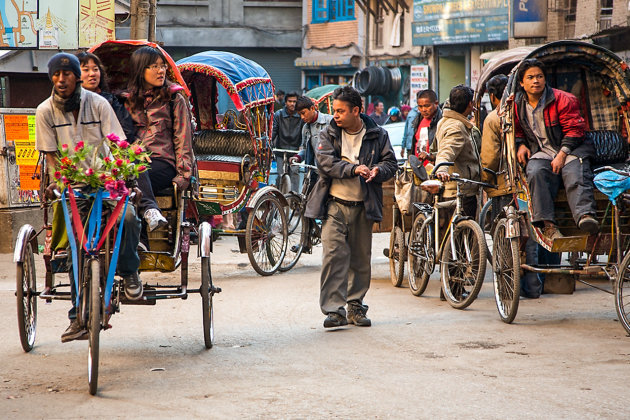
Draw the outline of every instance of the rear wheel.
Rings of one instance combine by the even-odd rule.
[[[478,224],[472,220],[463,220],[452,226],[453,231],[454,253],[451,244],[451,239],[447,237],[442,255],[441,268],[442,288],[446,299],[453,308],[462,309],[467,307],[476,299],[483,282],[486,268],[487,248],[484,234]]]
[[[630,253],[627,253],[621,263],[618,276],[616,280],[614,293],[615,299],[615,308],[620,322],[628,334],[630,334]]]
[[[201,286],[200,290],[202,301],[202,306],[203,326],[205,347],[209,349],[213,347],[214,339],[213,300],[213,294],[211,290],[212,285],[211,278],[211,270],[210,257],[202,257],[201,262]]]
[[[247,221],[246,232],[246,246],[248,255],[250,262],[257,273],[264,276],[271,275],[277,271],[280,266],[285,255],[287,244],[287,231],[286,215],[278,199],[271,194],[267,194],[259,200],[251,210]]]
[[[404,270],[406,258],[406,254],[404,233],[400,226],[394,226],[390,235],[390,254],[389,258],[390,274],[390,279],[394,287],[400,287],[402,283],[404,275]]]
[[[89,273],[90,277],[89,300],[88,331],[89,348],[88,349],[88,373],[89,391],[91,395],[95,395],[97,391],[98,383],[99,355],[99,338],[101,327],[101,309],[100,276],[100,265],[98,259],[90,259],[89,264],[90,268]]]
[[[24,249],[22,262],[18,262],[16,272],[17,310],[19,334],[22,347],[25,352],[31,351],[34,345],[36,334],[37,312],[36,279],[36,272],[34,260],[34,256],[31,243],[27,242]]]
[[[409,288],[412,294],[416,296],[421,296],[426,289],[429,279],[435,268],[435,251],[431,221],[427,222],[425,214],[419,213],[415,219],[410,233],[408,249],[409,271]]]
[[[493,268],[494,274],[493,279],[495,300],[500,317],[503,322],[511,323],[517,314],[520,296],[520,263],[519,238],[506,238],[508,219],[500,219],[495,229],[493,239]]]
[[[290,193],[286,195],[288,205],[285,209],[286,215],[288,233],[286,254],[279,269],[282,272],[288,271],[296,265],[303,251],[305,236],[305,229],[309,229],[307,221],[303,216],[301,211],[302,203],[301,197],[294,193]]]

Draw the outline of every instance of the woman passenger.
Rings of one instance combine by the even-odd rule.
[[[133,119],[136,129],[136,138],[140,140],[151,154],[151,163],[149,171],[150,185],[145,187],[138,185],[148,200],[141,201],[141,208],[146,203],[144,210],[144,217],[150,228],[166,222],[155,203],[154,194],[161,190],[168,188],[174,183],[181,192],[189,186],[193,168],[192,131],[190,110],[183,94],[183,87],[167,80],[168,63],[158,49],[148,46],[144,46],[135,51],[131,56],[125,106]]]

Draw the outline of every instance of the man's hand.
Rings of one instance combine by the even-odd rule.
[[[289,163],[291,164],[300,163],[301,161],[300,155],[296,154],[289,159]]]
[[[403,146],[401,149],[401,157],[405,158],[404,157],[406,150]]]
[[[172,182],[176,184],[178,192],[179,191],[185,191],[188,187],[190,184],[190,180],[185,178],[181,176],[175,176],[177,177],[173,178]]]
[[[530,151],[525,145],[521,144],[517,152],[517,159],[519,163],[523,165],[523,166],[527,164],[527,162],[531,156],[531,152]]]
[[[419,160],[428,160],[430,156],[428,153],[423,151],[424,152],[420,152],[418,155]]]
[[[442,182],[446,182],[450,180],[450,174],[447,172],[437,172],[435,175],[437,179],[441,180]]]
[[[370,178],[371,173],[370,169],[365,165],[361,164],[355,168],[354,173],[355,175],[360,176],[366,179]]]
[[[564,151],[560,151],[551,162],[552,171],[556,174],[560,173],[561,169],[564,167],[567,155]]]
[[[379,173],[379,168],[380,167],[376,166],[375,167],[374,166],[370,172],[370,176],[366,179],[366,182],[369,182],[373,180],[375,176]]]
[[[60,194],[58,188],[58,186],[56,182],[51,182],[47,187],[45,191],[45,197],[49,200],[53,200],[57,198]]]

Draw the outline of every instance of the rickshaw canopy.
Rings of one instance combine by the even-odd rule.
[[[187,96],[190,96],[190,92],[175,63],[168,53],[161,47],[157,44],[152,42],[136,40],[108,40],[91,47],[88,51],[98,56],[105,67],[109,80],[109,84],[112,91],[121,91],[126,89],[129,76],[129,61],[132,54],[136,49],[146,46],[152,47],[158,50],[164,57],[168,66],[168,76],[169,80],[182,86]]]
[[[305,93],[305,96],[315,100],[316,103],[319,103],[324,100],[337,88],[341,85],[335,84],[329,84],[318,87],[314,88]]]
[[[233,53],[220,51],[205,51],[177,61],[177,65],[185,80],[190,77],[192,73],[202,74],[213,78],[225,88],[238,111],[251,107],[270,104],[274,102],[274,88],[271,78],[265,69],[255,62]]]

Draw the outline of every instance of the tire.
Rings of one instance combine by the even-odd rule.
[[[487,252],[487,246],[484,234],[478,224],[472,220],[463,220],[451,226],[454,230],[455,259],[453,259],[451,248],[451,241],[447,235],[441,261],[441,270],[442,288],[446,299],[453,308],[463,309],[469,306],[476,298],[482,285],[485,276]]]
[[[507,238],[506,235],[508,219],[500,219],[495,229],[493,239],[493,274],[494,294],[497,307],[501,320],[506,323],[511,324],[517,314],[520,296],[520,263],[519,238]]]
[[[394,226],[390,235],[390,255],[389,259],[390,273],[390,279],[394,287],[400,287],[404,277],[406,254],[405,239],[404,234],[400,226]]]
[[[492,222],[494,221],[487,219],[491,213],[492,204],[492,200],[488,198],[488,201],[484,205],[480,213],[479,220],[479,224],[482,229],[485,233],[491,234]]]
[[[278,186],[278,190],[284,195],[287,195],[290,191],[291,193],[291,186],[292,188],[291,182],[290,175],[286,173],[284,173],[280,178]]]
[[[32,246],[30,242],[26,242],[24,250],[24,255],[23,262],[17,263],[16,272],[16,286],[18,326],[20,339],[22,347],[25,352],[30,352],[33,348],[36,336],[37,312],[36,277],[36,271]]]
[[[101,311],[102,305],[100,281],[100,265],[98,259],[91,259],[89,262],[90,268],[89,273],[90,277],[89,300],[88,340],[88,373],[89,393],[94,396],[97,392],[98,384],[99,354],[99,338],[101,327]]]
[[[408,250],[409,272],[409,288],[412,294],[416,296],[421,296],[426,289],[429,279],[435,268],[435,250],[433,234],[433,226],[423,213],[419,213],[416,217],[412,226],[409,238]]]
[[[288,232],[285,212],[278,199],[271,194],[267,194],[258,201],[252,209],[249,214],[246,227],[246,246],[248,255],[250,262],[257,273],[264,276],[272,275],[278,270],[286,253]]]
[[[278,271],[284,272],[288,271],[296,265],[303,251],[307,232],[305,232],[309,225],[302,213],[302,200],[296,193],[288,193],[285,198],[287,199],[286,216],[288,233],[287,242],[287,248],[285,256]]]
[[[201,285],[200,292],[202,300],[202,313],[203,325],[204,341],[206,349],[212,349],[214,342],[214,331],[213,308],[213,295],[211,287],[212,286],[211,275],[211,264],[210,257],[201,257]]]
[[[627,334],[630,334],[630,315],[629,311],[630,307],[630,253],[627,253],[623,259],[619,268],[619,273],[614,286],[614,290],[615,306],[618,318],[620,322],[626,331]]]

